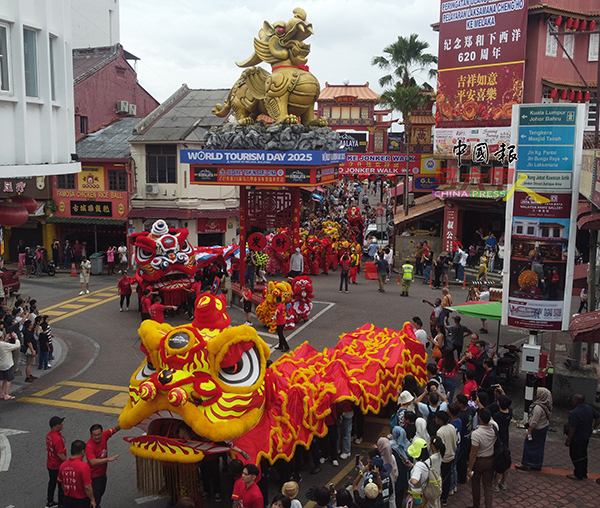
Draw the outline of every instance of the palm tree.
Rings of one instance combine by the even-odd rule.
[[[410,116],[413,110],[424,107],[431,98],[431,86],[426,83],[421,86],[417,85],[415,74],[427,71],[430,78],[435,78],[438,71],[432,67],[437,64],[437,57],[425,52],[430,47],[426,41],[420,41],[417,34],[411,34],[408,38],[401,36],[383,50],[386,56],[377,56],[372,59],[372,64],[390,72],[379,79],[379,85],[386,89],[381,96],[381,103],[401,113],[405,132],[405,143],[407,150],[407,174],[404,180],[404,205],[405,215],[408,215],[408,189],[411,123]]]
[[[438,61],[437,57],[425,52],[430,46],[426,41],[420,41],[417,34],[412,34],[407,38],[400,35],[396,41],[382,50],[387,56],[377,56],[372,59],[372,65],[377,66],[381,69],[388,71],[388,74],[379,79],[379,84],[384,88],[395,85],[396,82],[401,82],[404,87],[417,84],[413,75],[424,71],[428,71],[428,76],[432,79],[436,78],[437,73],[436,69],[432,68]]]

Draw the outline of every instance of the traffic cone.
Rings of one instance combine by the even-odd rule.
[[[19,262],[18,265],[18,273],[19,275],[23,275],[24,273],[23,266],[22,262]]]
[[[465,289],[466,287],[466,273],[464,277],[463,275],[463,282],[462,289]]]
[[[433,275],[434,274],[430,273],[430,280],[429,287],[433,287]]]
[[[72,277],[76,277],[77,275],[76,267],[75,263],[72,263],[71,266],[71,272],[70,276]]]

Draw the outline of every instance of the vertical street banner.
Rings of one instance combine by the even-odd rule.
[[[518,159],[510,165],[515,169],[515,180],[508,194],[510,198],[506,211],[505,243],[507,256],[510,260],[504,267],[502,324],[532,330],[567,330],[569,325],[575,255],[576,224],[585,116],[585,106],[572,104],[530,104],[514,106],[511,142],[516,146]]]
[[[438,85],[436,101],[436,127],[454,128],[511,126],[512,105],[522,102],[527,20],[527,2],[523,0],[493,1],[472,0],[441,0],[438,61]]]

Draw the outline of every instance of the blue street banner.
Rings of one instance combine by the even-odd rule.
[[[502,324],[530,330],[568,330],[572,293],[578,196],[585,118],[585,106],[570,104],[526,104],[513,106],[511,133],[511,143],[516,146],[517,159],[510,164],[515,173],[506,210],[505,243],[506,260],[503,270],[503,301]]]
[[[275,165],[320,166],[340,164],[346,162],[346,151],[282,151],[260,150],[216,150],[182,149],[180,153],[180,162],[190,164],[212,164],[221,166],[228,165]]]

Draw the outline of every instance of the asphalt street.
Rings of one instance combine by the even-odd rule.
[[[45,438],[50,417],[57,414],[66,417],[63,434],[68,445],[75,439],[89,440],[89,426],[99,422],[106,429],[117,423],[117,417],[126,400],[129,377],[142,361],[137,330],[140,320],[137,310],[137,297],[133,296],[129,312],[119,312],[116,287],[118,276],[93,276],[91,280],[91,294],[79,297],[79,279],[61,271],[57,276],[23,280],[21,293],[37,299],[41,313],[52,314],[51,326],[60,346],[53,367],[32,384],[14,383],[15,401],[0,401],[0,429],[10,429],[17,432],[0,431],[8,435],[0,449],[0,465],[5,465],[6,470],[0,469],[0,507],[28,508],[44,506],[47,477],[45,462]],[[399,329],[414,316],[420,316],[426,324],[432,308],[422,302],[423,298],[431,301],[442,294],[415,280],[408,298],[401,298],[396,276],[387,284],[385,293],[378,292],[376,280],[365,280],[363,271],[359,276],[359,283],[350,287],[349,293],[339,293],[339,271],[313,278],[315,299],[312,319],[297,330],[286,334],[293,349],[306,341],[319,350],[336,345],[339,336],[370,322],[376,326]],[[136,491],[135,461],[122,437],[136,434],[136,430],[122,431],[109,441],[109,454],[120,454],[120,458],[108,466],[108,488],[102,504],[106,507],[165,507],[167,500],[147,497]],[[325,463],[322,474],[311,476],[307,473],[301,486],[303,491],[312,484],[342,481],[351,470],[346,460],[337,468]],[[365,451],[385,429],[385,422],[373,419],[366,441],[353,453]],[[522,338],[524,334],[502,327],[500,343],[509,343]],[[246,320],[242,310],[235,306],[231,310],[232,326],[241,324]],[[276,345],[277,340],[255,321],[257,331],[269,345]],[[455,285],[450,289],[456,304],[465,300],[466,291]],[[465,317],[462,322],[473,329],[479,329],[479,320]],[[185,317],[181,314],[166,320],[173,325],[186,323]],[[496,324],[490,324],[490,340],[494,340]],[[280,353],[275,351],[270,358],[276,359]],[[41,372],[34,368],[35,375]]]

